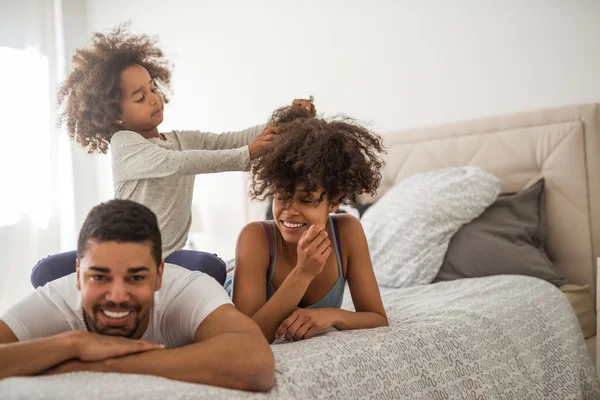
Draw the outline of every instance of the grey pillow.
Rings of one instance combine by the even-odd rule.
[[[545,204],[545,182],[543,178],[529,188],[516,193],[506,193],[499,195],[497,200],[477,218],[461,227],[451,240],[441,268],[434,282],[495,275],[511,274],[533,276],[547,281],[558,287],[568,282],[551,262],[544,249],[547,228]]]

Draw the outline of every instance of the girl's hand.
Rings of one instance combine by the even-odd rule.
[[[292,103],[292,106],[296,106],[303,107],[311,113],[312,117],[316,117],[316,108],[314,104],[311,95],[311,99],[294,99]]]
[[[316,334],[330,327],[334,324],[334,320],[336,309],[330,308],[320,308],[318,309],[298,309],[287,318],[280,326],[276,332],[275,337],[276,339],[284,335],[286,339],[296,341],[311,338]]]
[[[266,153],[270,149],[277,134],[279,128],[272,126],[267,126],[249,145],[250,160],[253,160],[260,157]]]
[[[317,224],[312,226],[305,232],[304,232],[297,245],[297,251],[298,255],[296,267],[300,273],[311,280],[322,271],[326,262],[332,251],[327,233],[324,224]]]

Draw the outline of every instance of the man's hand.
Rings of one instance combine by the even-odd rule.
[[[147,341],[139,340],[134,340],[122,337],[103,335],[95,333],[83,332],[77,332],[77,334],[73,339],[76,350],[77,358],[82,361],[99,361],[120,356],[159,349],[163,349],[164,345],[157,345]]]
[[[311,99],[294,99],[292,103],[292,106],[304,107],[307,110],[311,112],[312,117],[316,117],[316,108],[314,104],[311,95]]]
[[[334,323],[335,314],[336,310],[331,308],[319,308],[317,309],[298,309],[283,322],[278,329],[275,335],[276,339],[285,334],[286,340],[292,340],[296,341],[311,338],[316,334],[332,326]]]
[[[83,371],[89,371],[106,372],[102,367],[102,362],[95,362],[83,361],[75,359],[72,359],[59,364],[41,373],[40,375],[52,375]]]
[[[273,141],[276,137],[277,131],[278,133],[278,128],[273,126],[267,126],[249,145],[250,159],[253,160],[260,157],[266,153],[273,145]]]

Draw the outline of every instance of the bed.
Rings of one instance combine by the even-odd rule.
[[[585,339],[571,304],[556,286],[535,277],[505,275],[452,281],[398,289],[382,286],[381,291],[390,323],[386,328],[340,332],[331,330],[303,342],[272,344],[276,360],[276,386],[267,394],[257,394],[184,383],[148,376],[88,373],[77,373],[51,377],[13,378],[0,381],[0,398],[46,399],[115,398],[181,399],[196,398],[227,399],[410,399],[600,399],[600,384],[594,364],[596,358],[596,336]],[[388,150],[381,188],[376,198],[361,198],[362,202],[374,202],[399,181],[415,174],[447,167],[470,165],[482,167],[500,178],[503,191],[518,191],[530,186],[540,178],[545,177],[548,220],[547,249],[554,263],[570,282],[590,285],[596,293],[595,261],[600,254],[600,120],[600,105],[588,104],[476,120],[417,130],[386,133],[384,139]],[[263,214],[265,205],[253,204],[248,211],[251,219]],[[343,308],[352,309],[351,297],[346,293]]]

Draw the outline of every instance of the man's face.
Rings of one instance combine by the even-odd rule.
[[[81,291],[82,305],[92,322],[92,327],[95,332],[107,335],[122,336],[136,339],[142,336],[148,326],[150,312],[153,305],[154,293],[161,288],[164,261],[158,267],[152,255],[151,244],[123,243],[111,241],[100,243],[91,238],[87,243],[87,250],[77,264],[77,288]]]

